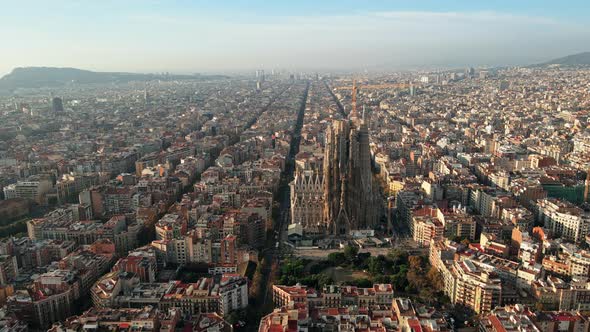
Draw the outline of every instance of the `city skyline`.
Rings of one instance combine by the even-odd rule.
[[[552,58],[585,51],[584,46],[590,43],[590,28],[583,23],[589,7],[582,1],[572,1],[565,6],[547,1],[477,3],[458,1],[441,4],[429,0],[415,4],[379,1],[365,3],[325,1],[320,4],[304,1],[296,4],[233,1],[223,4],[147,1],[82,3],[63,0],[50,3],[35,1],[5,4],[0,27],[5,36],[0,75],[8,74],[15,67],[40,66],[72,67],[100,71],[161,72],[185,73],[196,72],[225,72],[266,68],[281,68],[291,70],[362,70],[427,68],[472,65],[522,65],[546,61]]]
[[[321,1],[203,0],[73,0],[0,2],[0,32],[4,38],[0,55],[0,332],[178,331],[209,332],[457,332],[527,332],[590,331],[590,33],[588,1],[559,2],[522,0]]]

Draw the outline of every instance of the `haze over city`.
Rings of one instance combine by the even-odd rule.
[[[101,71],[194,73],[199,72],[222,72],[261,68],[353,70],[360,69],[399,69],[472,65],[519,65],[541,62],[564,55],[585,51],[584,46],[590,44],[590,27],[587,23],[588,5],[587,1],[423,1],[220,1],[66,1],[28,1],[3,1],[0,16],[0,30],[3,36],[0,74],[6,74],[15,67],[40,66],[72,67]]]
[[[590,14],[588,1],[472,0],[160,1],[152,0],[52,1],[0,1],[0,332],[590,332]]]

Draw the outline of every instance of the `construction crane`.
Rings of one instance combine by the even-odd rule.
[[[409,88],[410,84],[406,83],[387,83],[385,84],[373,84],[361,85],[360,87],[365,90],[369,90],[390,89],[405,89]],[[350,90],[356,88],[358,89],[353,82],[353,86],[340,86],[335,88],[335,90]]]

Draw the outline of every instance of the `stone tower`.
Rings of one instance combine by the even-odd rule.
[[[324,163],[324,196],[325,202],[324,215],[329,231],[332,235],[347,236],[351,230],[374,228],[378,222],[379,212],[376,195],[373,188],[369,142],[369,134],[367,125],[363,119],[359,119],[354,106],[348,120],[335,120],[327,130]]]

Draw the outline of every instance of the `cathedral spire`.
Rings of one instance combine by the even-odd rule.
[[[358,118],[357,109],[357,93],[356,80],[353,79],[352,94],[352,109],[350,114],[350,118],[353,119]]]
[[[366,111],[365,109],[365,105],[363,105],[362,118],[362,123],[364,124],[366,120],[365,115]]]
[[[344,176],[342,176],[341,179],[341,186],[340,205],[340,210],[346,209],[346,200],[345,196],[346,188],[346,184]]]
[[[341,185],[340,206],[339,211],[337,217],[335,221],[335,228],[334,233],[340,235],[345,235],[350,229],[350,219],[347,212],[346,188],[346,181],[344,175],[341,179]]]

